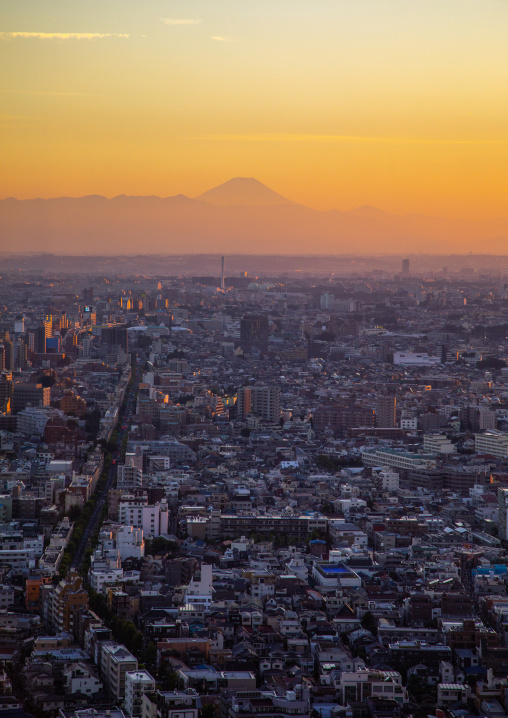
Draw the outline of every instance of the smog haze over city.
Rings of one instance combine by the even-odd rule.
[[[508,1],[488,0],[2,0],[0,18],[0,718],[508,718]]]

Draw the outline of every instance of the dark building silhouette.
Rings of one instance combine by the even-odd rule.
[[[269,334],[268,323],[268,316],[260,314],[245,315],[241,320],[240,325],[240,344],[244,352],[251,353],[253,349],[265,354],[268,349],[268,338]]]
[[[123,349],[126,354],[128,351],[128,330],[123,326],[112,326],[110,327],[103,327],[101,334],[101,345],[107,345],[112,352],[114,348],[119,349]]]
[[[376,426],[385,428],[394,427],[396,422],[396,397],[391,395],[386,396],[381,396],[378,398],[376,412]]]

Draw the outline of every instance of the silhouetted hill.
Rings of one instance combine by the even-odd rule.
[[[289,205],[294,205],[295,203],[273,191],[264,184],[253,178],[247,178],[237,177],[207,191],[196,198],[197,200],[221,206],[252,206]]]

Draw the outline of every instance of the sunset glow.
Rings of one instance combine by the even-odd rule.
[[[107,0],[70,3],[63,0],[3,0],[0,18],[0,118],[2,166],[0,196],[20,198],[118,194],[170,196],[181,193],[193,197],[234,176],[255,177],[289,199],[317,209],[350,209],[370,204],[387,212],[478,219],[508,216],[508,53],[506,37],[508,3],[496,0],[260,0],[256,2],[233,0]]]

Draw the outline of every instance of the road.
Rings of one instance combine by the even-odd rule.
[[[135,405],[140,373],[140,369],[138,365],[134,372],[134,382],[128,394],[124,411],[119,416],[119,425],[117,447],[111,455],[112,459],[105,487],[97,501],[90,521],[84,532],[71,564],[71,569],[79,571],[83,562],[84,556],[90,540],[94,534],[103,509],[107,501],[109,489],[113,487],[116,474],[117,463],[121,449],[123,439],[128,429]]]

